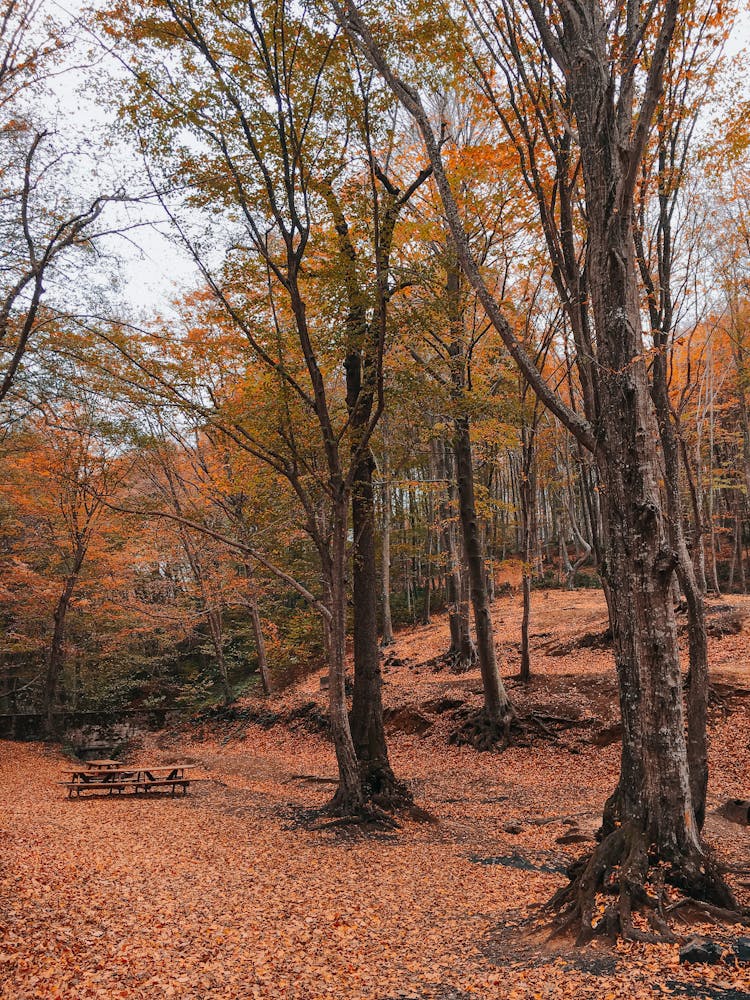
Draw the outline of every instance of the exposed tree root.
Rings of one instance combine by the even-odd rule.
[[[365,802],[377,808],[390,813],[396,813],[410,810],[414,805],[413,795],[405,783],[397,779],[387,761],[373,761],[362,766],[362,786]]]
[[[395,777],[389,764],[381,761],[362,765],[362,780],[359,794],[345,794],[340,785],[330,801],[319,813],[333,818],[324,824],[325,827],[366,825],[382,828],[401,828],[396,815],[407,816],[416,822],[433,822],[434,818],[430,813],[416,805],[412,794],[407,785]]]
[[[468,651],[451,647],[440,659],[441,664],[448,668],[453,674],[462,674],[474,669],[478,660],[477,650],[473,643]]]
[[[454,745],[469,745],[480,751],[503,749],[509,745],[527,745],[533,739],[540,736],[556,743],[559,739],[559,733],[581,724],[580,720],[532,712],[525,715],[519,715],[512,706],[500,720],[490,719],[484,708],[467,715],[464,711],[456,713],[455,718],[463,718],[459,728],[450,735],[449,742]]]
[[[289,783],[293,781],[304,781],[313,783],[328,784],[338,784],[339,779],[334,777],[327,777],[314,775],[300,774],[294,774],[284,783]]]
[[[702,921],[707,918],[716,922],[722,922],[750,924],[750,915],[739,909],[732,909],[716,905],[689,897],[684,897],[670,904],[665,908],[668,915],[674,914],[681,915],[683,910],[693,911]]]
[[[394,817],[383,810],[368,804],[362,805],[355,811],[350,810],[339,816],[339,808],[332,802],[321,811],[321,816],[325,815],[332,817],[309,826],[310,830],[325,830],[352,827],[364,827],[382,830],[400,829],[401,825]]]
[[[482,751],[506,748],[511,741],[511,727],[514,717],[514,710],[510,706],[508,712],[499,719],[490,716],[484,708],[468,716],[457,730],[453,732],[449,738],[449,743],[459,746],[468,745]]]
[[[704,915],[712,915],[718,919],[745,922],[749,917],[737,905],[728,887],[710,857],[687,859],[679,864],[660,862],[650,854],[647,836],[636,824],[627,823],[607,833],[593,851],[572,864],[568,870],[569,882],[552,897],[546,908],[554,913],[556,925],[551,936],[572,932],[576,934],[576,944],[583,945],[597,935],[649,943],[670,942],[679,940],[669,924],[669,916],[684,908],[694,906]],[[686,894],[675,902],[668,894],[668,884]]]

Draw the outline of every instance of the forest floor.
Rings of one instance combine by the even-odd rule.
[[[617,775],[619,750],[612,656],[601,638],[607,624],[600,592],[534,593],[532,680],[525,690],[511,676],[517,671],[520,599],[498,598],[494,608],[510,691],[521,711],[543,721],[518,745],[494,754],[447,743],[466,709],[480,703],[479,672],[456,676],[433,661],[446,648],[446,618],[401,633],[386,660],[384,679],[392,764],[433,819],[386,832],[317,827],[309,816],[332,792],[336,764],[324,733],[325,695],[317,675],[265,703],[246,701],[224,716],[146,737],[130,759],[195,762],[198,780],[185,798],[67,798],[58,782],[65,758],[57,747],[0,743],[0,996],[5,1000],[113,998],[208,1000],[314,1000],[331,996],[355,1000],[513,1000],[517,998],[652,998],[670,996],[731,1000],[750,999],[750,965],[680,965],[677,945],[595,944],[579,950],[564,941],[547,942],[538,908],[563,883],[565,866],[586,848]],[[716,809],[729,797],[750,798],[750,622],[741,632],[712,638],[711,781],[706,835],[721,860],[750,866],[750,828],[728,822]],[[706,925],[684,929],[727,945],[747,928]],[[741,900],[750,905],[750,867],[731,881]],[[726,599],[750,615],[750,599]]]

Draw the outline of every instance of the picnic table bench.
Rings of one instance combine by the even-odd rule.
[[[191,765],[183,764],[155,765],[127,765],[114,761],[88,762],[72,769],[64,769],[62,773],[69,777],[60,783],[68,789],[68,797],[79,797],[83,792],[94,791],[105,791],[112,795],[115,791],[119,794],[130,789],[134,794],[140,791],[147,793],[154,788],[170,789],[173,797],[180,786],[185,795],[191,780],[187,772]]]

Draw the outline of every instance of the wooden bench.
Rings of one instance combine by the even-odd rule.
[[[185,773],[189,765],[139,765],[134,767],[118,764],[118,767],[65,769],[63,773],[71,776],[68,780],[60,782],[68,791],[68,797],[79,797],[85,791],[108,791],[110,795],[130,790],[135,794],[141,791],[146,793],[154,787],[171,788],[173,798],[179,786],[185,795],[191,780]]]

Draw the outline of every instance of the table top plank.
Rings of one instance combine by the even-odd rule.
[[[80,767],[62,769],[62,773],[69,774],[84,775],[89,778],[98,774],[107,775],[145,773],[143,772],[158,773],[171,773],[177,771],[183,771],[195,767],[195,765],[183,764],[155,765],[147,764],[129,765],[121,764],[116,768],[104,768],[100,770]]]

